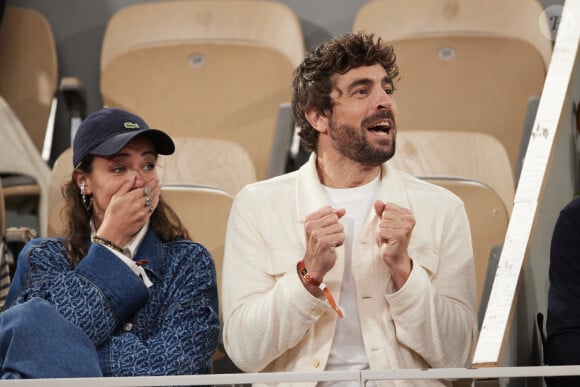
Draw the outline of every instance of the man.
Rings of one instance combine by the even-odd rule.
[[[547,316],[547,340],[544,347],[544,358],[547,365],[580,365],[580,355],[578,351],[580,343],[580,311],[578,307],[578,301],[580,294],[580,289],[578,285],[580,278],[580,261],[578,257],[580,246],[580,198],[575,198],[566,205],[560,212],[554,228],[550,248],[549,282],[550,281]],[[580,385],[580,376],[546,378],[546,382],[549,387],[576,387]]]
[[[293,109],[303,145],[312,152],[309,161],[297,171],[245,187],[235,199],[227,230],[223,279],[224,343],[229,356],[239,368],[248,372],[386,369],[469,366],[477,335],[475,304],[475,276],[469,226],[463,203],[449,192],[392,169],[387,162],[394,154],[397,129],[397,112],[393,92],[398,70],[393,49],[371,35],[357,33],[335,38],[311,51],[295,72],[293,80]],[[445,385],[445,381],[418,381],[419,385]]]

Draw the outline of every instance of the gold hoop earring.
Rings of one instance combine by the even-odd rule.
[[[80,188],[81,198],[84,206],[87,211],[90,212],[92,207],[93,200],[92,196],[89,196],[85,195],[85,184],[86,183],[82,182]]]

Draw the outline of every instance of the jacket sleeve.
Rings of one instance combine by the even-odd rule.
[[[116,335],[98,349],[104,374],[114,376],[149,375],[172,375],[210,373],[211,369],[211,358],[217,347],[220,325],[217,304],[217,295],[216,276],[214,263],[208,251],[199,245],[186,242],[175,244],[167,254],[169,258],[182,261],[169,266],[169,272],[165,273],[172,285],[167,288],[168,294],[164,301],[163,312],[158,321],[158,325],[150,336],[143,338],[143,334],[138,334],[139,330],[145,328],[134,325],[127,325],[122,329],[122,333]]]
[[[550,257],[549,276],[550,284],[548,302],[547,329],[547,341],[544,349],[546,362],[550,365],[563,365],[580,364],[580,353],[578,349],[580,345],[580,310],[578,303],[580,292],[580,199],[576,199],[566,206],[561,212],[558,218],[553,232],[550,251]]]
[[[454,210],[447,213],[443,229],[436,272],[431,272],[420,264],[418,258],[406,283],[401,289],[385,296],[390,306],[396,329],[396,334],[399,341],[422,357],[432,367],[466,367],[470,365],[477,338],[475,274],[469,224],[463,205],[458,205]]]
[[[319,319],[323,310],[330,309],[327,303],[312,296],[302,285],[296,271],[289,267],[287,272],[272,270],[271,263],[274,259],[264,236],[273,226],[261,224],[255,212],[269,212],[264,207],[268,201],[263,198],[259,192],[242,190],[234,201],[228,224],[222,282],[224,325],[223,339],[225,348],[232,361],[242,370],[248,372],[258,372],[289,349],[296,346]],[[275,252],[280,260],[298,262],[302,257],[298,255],[298,249],[288,249]],[[292,223],[287,218],[285,223]],[[284,232],[276,229],[277,233]]]
[[[148,300],[148,292],[142,281],[106,247],[92,243],[87,254],[75,269],[70,268],[62,243],[47,238],[47,240],[32,241],[20,252],[14,282],[11,286],[7,302],[19,304],[25,302],[34,297],[39,297],[46,300],[66,319],[84,331],[97,347],[108,340],[119,326],[129,320]]]
[[[104,246],[92,244],[86,257],[73,270],[69,267],[61,244],[49,240],[41,243],[33,243],[22,251],[9,301],[16,304],[22,303],[34,297],[45,298],[67,320],[81,329],[89,338],[98,350],[101,367],[105,376],[153,375],[203,372],[209,371],[211,356],[216,348],[219,322],[216,310],[217,295],[213,262],[208,252],[199,245],[191,243],[179,243],[168,253],[173,254],[169,259],[179,260],[180,265],[173,265],[171,273],[164,273],[166,281],[172,281],[173,287],[167,291],[164,301],[165,313],[160,314],[154,322],[155,326],[143,327],[138,331],[134,330],[130,322],[138,310],[145,308],[147,312],[154,313],[149,302],[149,293],[142,280]]]

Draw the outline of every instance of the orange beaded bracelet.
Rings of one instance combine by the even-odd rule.
[[[344,317],[343,311],[341,309],[337,304],[329,289],[324,282],[318,281],[313,278],[308,272],[306,268],[303,259],[297,263],[297,269],[302,278],[309,284],[317,287],[321,289],[324,293],[327,300],[330,305],[336,312],[339,317],[342,318]]]

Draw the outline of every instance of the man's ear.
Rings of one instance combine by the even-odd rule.
[[[329,119],[318,111],[313,108],[305,111],[305,117],[310,124],[313,128],[321,133],[327,133],[329,124],[328,126]]]

